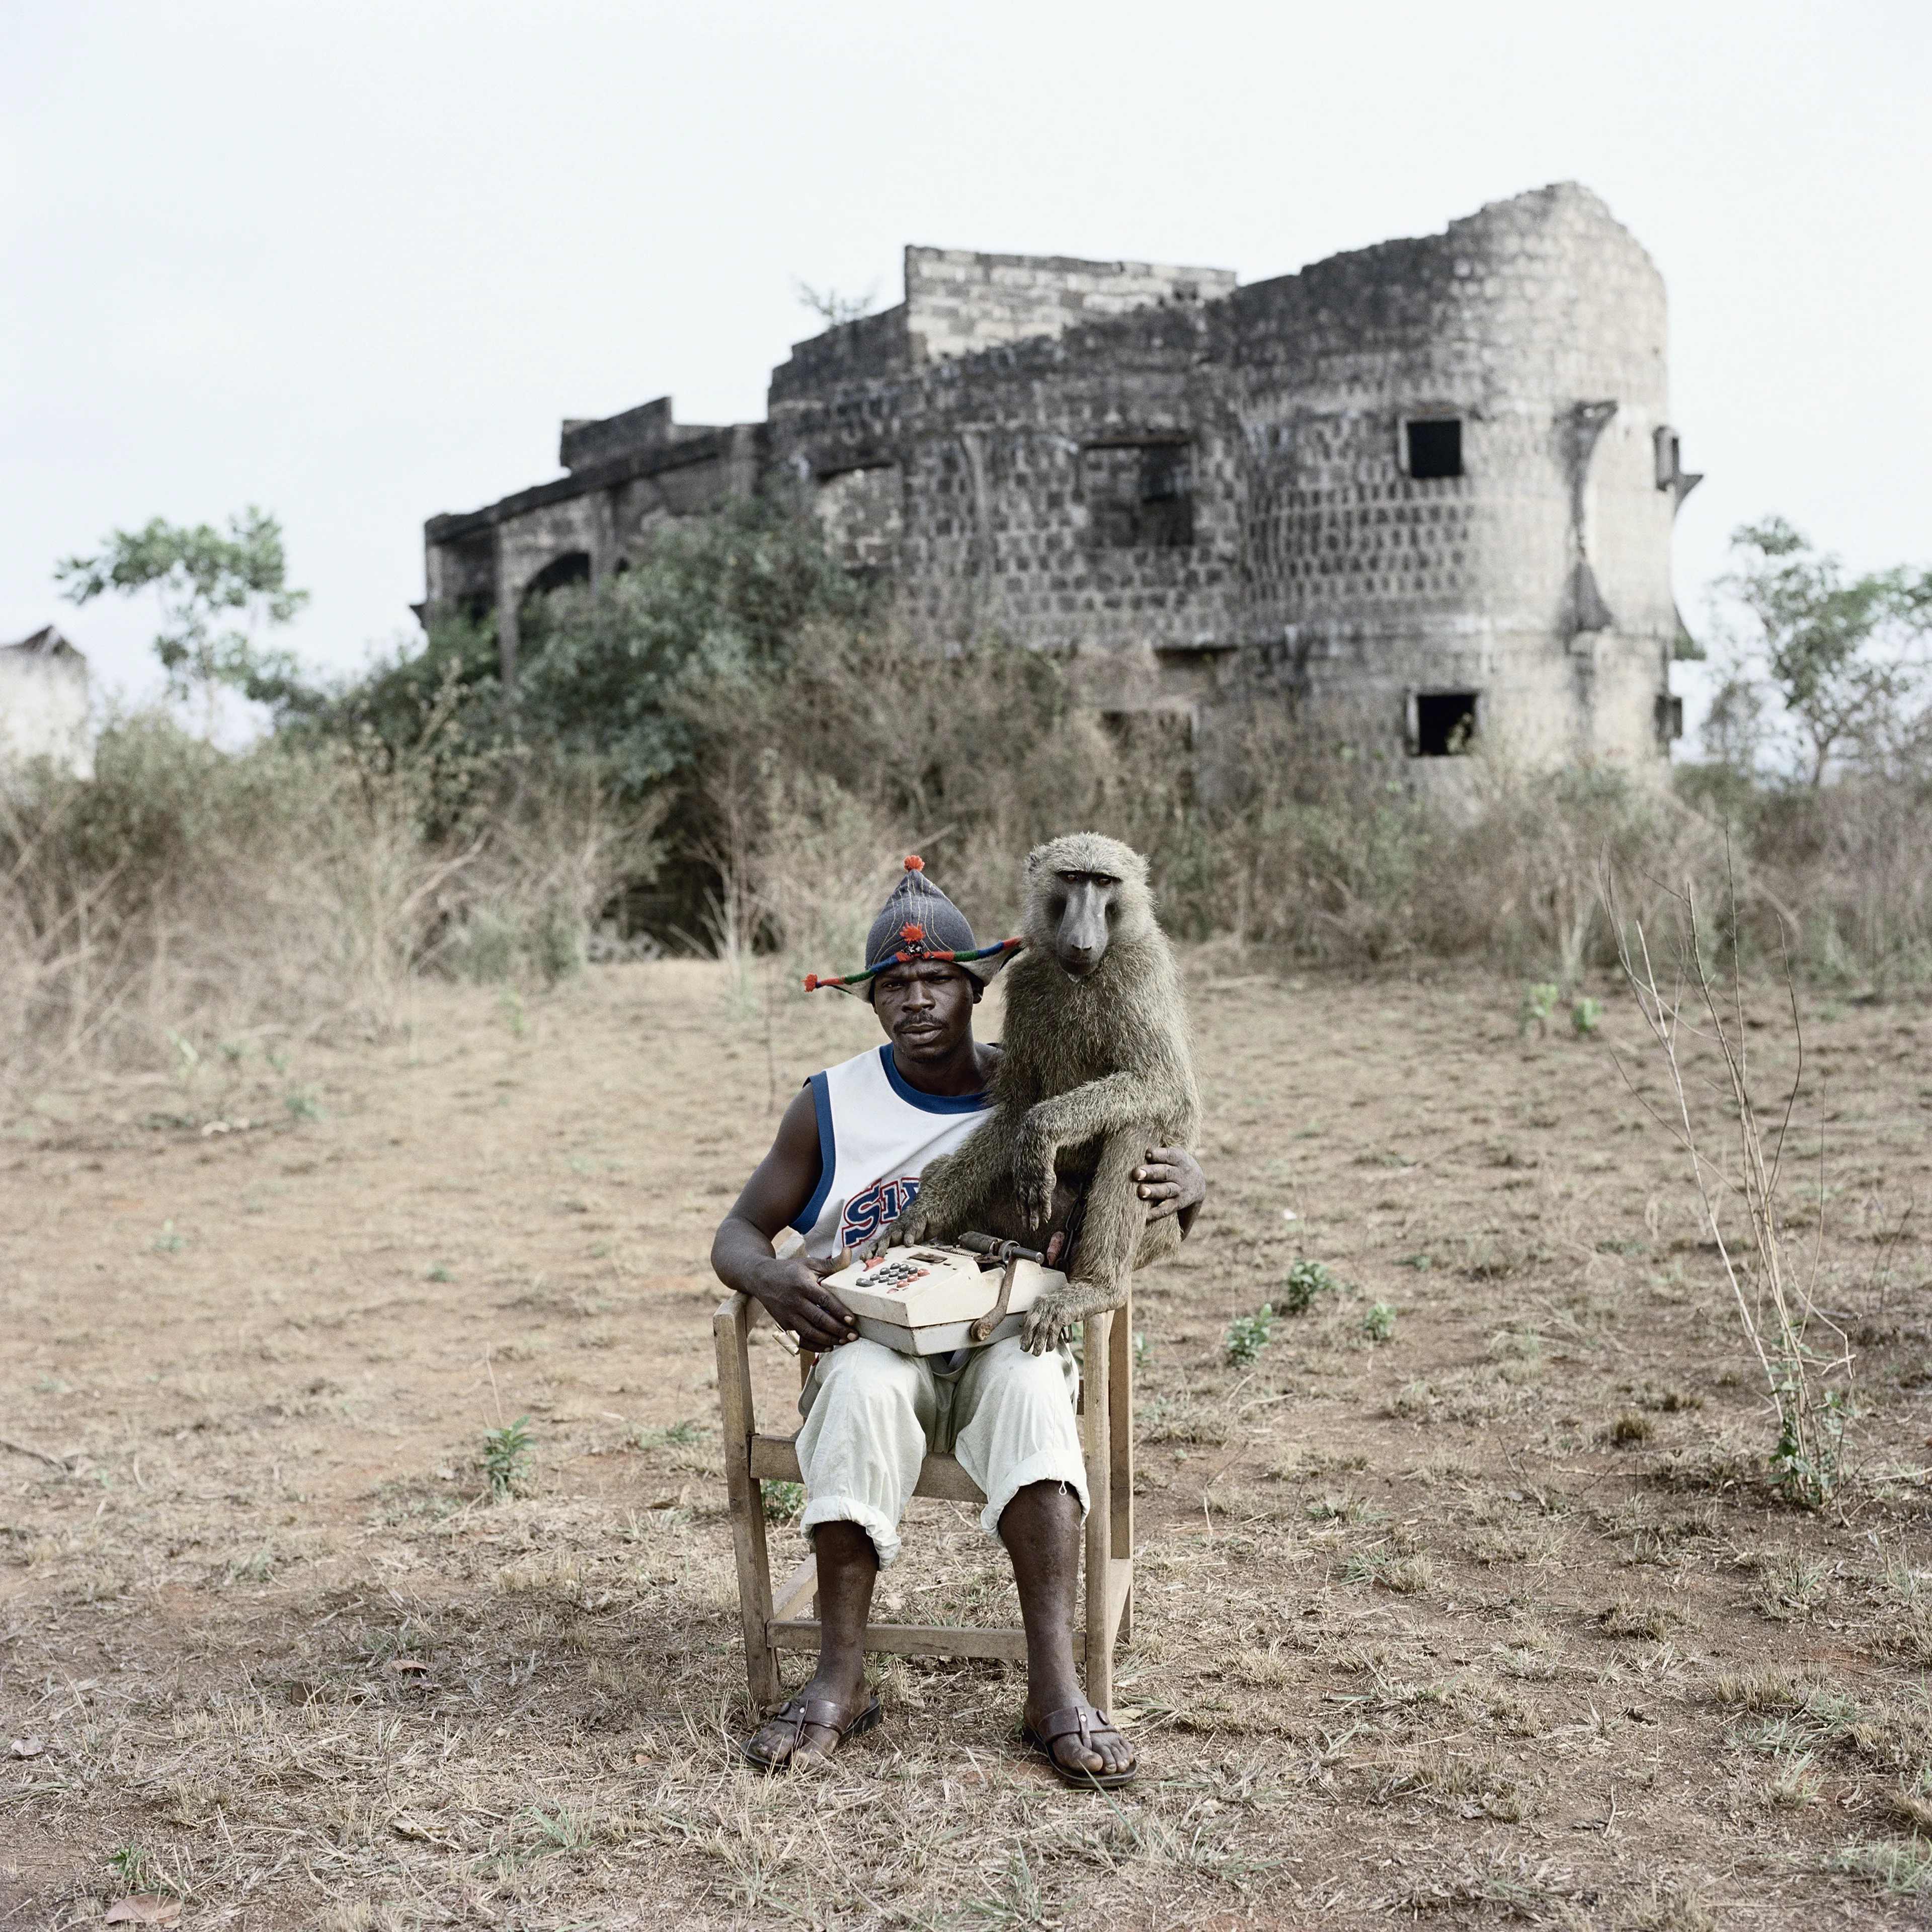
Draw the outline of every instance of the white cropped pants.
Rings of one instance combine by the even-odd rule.
[[[956,1376],[937,1370],[928,1359],[904,1355],[862,1337],[820,1355],[800,1400],[805,1420],[796,1444],[808,1498],[800,1522],[808,1536],[822,1522],[853,1521],[868,1532],[882,1569],[893,1562],[902,1546],[898,1528],[926,1454],[951,1452],[987,1496],[982,1526],[996,1537],[1000,1516],[1018,1490],[1040,1481],[1063,1484],[1088,1508],[1086,1472],[1075,1410],[1078,1371],[1068,1349],[1031,1356],[1016,1335],[974,1352]]]

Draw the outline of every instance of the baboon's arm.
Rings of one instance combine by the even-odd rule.
[[[1023,1137],[1058,1147],[1076,1144],[1132,1124],[1163,1120],[1182,1112],[1179,1082],[1138,1072],[1123,1071],[1106,1076],[1040,1101],[1028,1110],[1021,1130]]]
[[[1164,1080],[1137,1072],[1120,1071],[1040,1101],[1028,1110],[1012,1140],[1012,1169],[1016,1198],[1030,1225],[1040,1226],[1049,1210],[1059,1150],[1121,1133],[1129,1127],[1190,1138],[1198,1112],[1190,1084],[1184,1077]]]
[[[948,1242],[969,1228],[986,1204],[1010,1186],[1013,1118],[1003,1107],[950,1154],[928,1163],[922,1172],[916,1198],[894,1222],[860,1250],[862,1258],[872,1258],[890,1246],[908,1245],[922,1241]]]
[[[1036,1354],[1053,1346],[1064,1330],[1091,1314],[1120,1307],[1126,1299],[1136,1249],[1154,1231],[1146,1225],[1146,1209],[1132,1182],[1132,1172],[1148,1144],[1148,1124],[1142,1120],[1108,1137],[1088,1187],[1084,1217],[1068,1282],[1042,1292],[1029,1311],[1023,1331],[1023,1344]]]

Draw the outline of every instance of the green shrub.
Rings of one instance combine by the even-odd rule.
[[[492,1496],[500,1498],[518,1492],[526,1480],[534,1452],[530,1432],[530,1418],[526,1414],[510,1423],[484,1430],[479,1465],[487,1478]]]
[[[1280,1292],[1282,1312],[1295,1316],[1307,1312],[1319,1295],[1335,1292],[1337,1286],[1329,1268],[1318,1260],[1298,1259],[1289,1268]]]
[[[1224,1344],[1228,1360],[1238,1366],[1252,1365],[1269,1342],[1276,1317],[1272,1305],[1264,1304],[1254,1316],[1237,1318],[1228,1328]]]

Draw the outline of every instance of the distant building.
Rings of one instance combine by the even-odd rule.
[[[19,643],[0,647],[0,764],[45,757],[76,777],[93,777],[93,745],[89,718],[88,674],[86,657],[50,625]]]
[[[674,424],[668,397],[609,419],[564,424],[562,478],[425,526],[428,597],[499,612],[506,674],[514,674],[520,608],[532,593],[623,569],[657,530],[776,472],[801,481],[848,567],[890,580],[903,620],[935,644],[992,631],[1074,656],[1085,699],[1106,712],[1157,712],[1194,725],[1220,705],[1274,692],[1393,753],[1428,760],[1492,734],[1541,765],[1586,757],[1653,763],[1680,728],[1668,670],[1679,627],[1670,580],[1672,518],[1691,487],[1668,411],[1665,289],[1654,263],[1592,193],[1564,183],[1490,206],[1435,236],[1388,242],[1244,288],[1226,271],[908,248],[903,302],[800,344],[771,380],[766,422],[705,428]]]

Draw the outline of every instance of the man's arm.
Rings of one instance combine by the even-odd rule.
[[[717,1231],[710,1256],[714,1271],[727,1286],[760,1300],[780,1326],[796,1334],[805,1346],[822,1352],[856,1336],[856,1320],[835,1294],[823,1287],[814,1268],[802,1258],[780,1262],[773,1254],[772,1238],[804,1209],[816,1189],[822,1172],[818,1132],[812,1094],[808,1087],[794,1098],[782,1118],[774,1142]]]

